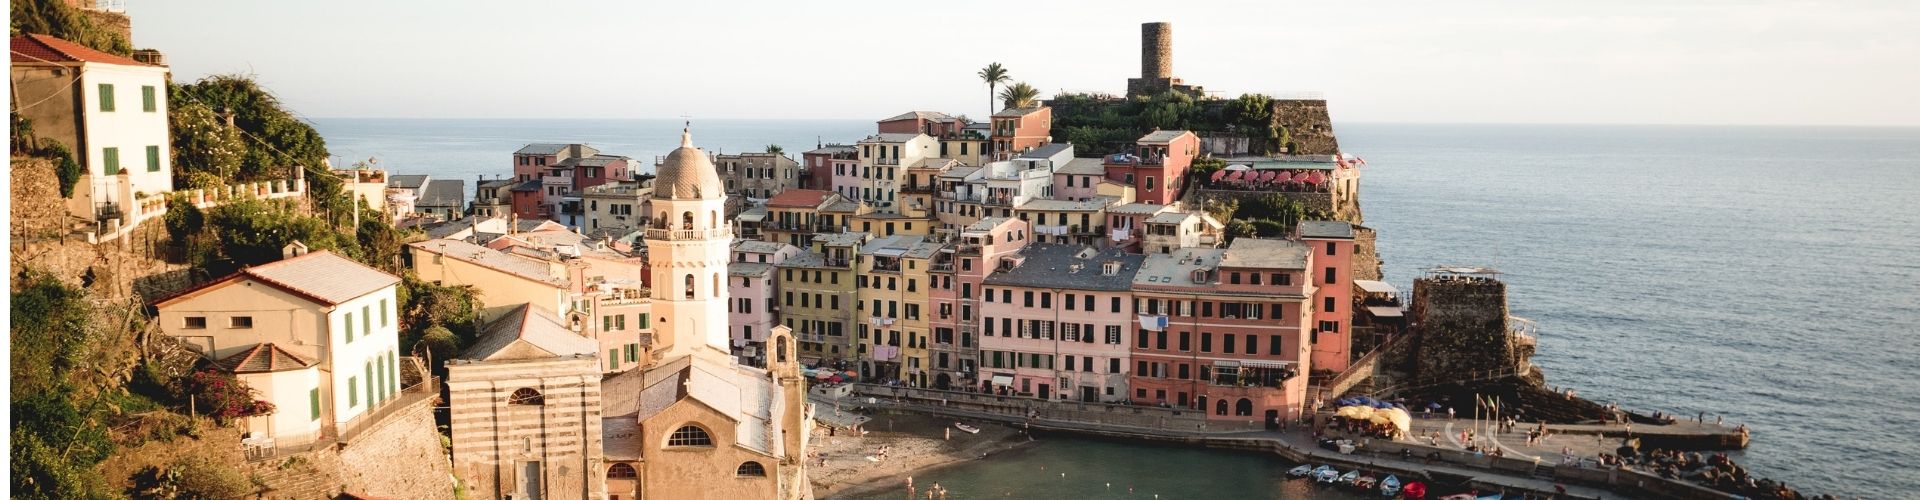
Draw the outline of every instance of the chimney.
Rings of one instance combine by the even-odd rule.
[[[283,247],[283,259],[288,259],[307,254],[310,249],[303,243],[296,240]]]

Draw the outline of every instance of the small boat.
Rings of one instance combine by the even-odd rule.
[[[1475,498],[1475,500],[1501,500],[1504,495],[1497,493],[1493,494],[1480,496]]]
[[[954,427],[967,433],[976,434],[980,432],[980,428],[957,422],[954,423]]]
[[[1400,493],[1402,485],[1399,479],[1393,475],[1389,475],[1380,481],[1380,489],[1383,496],[1392,497]]]
[[[1364,474],[1353,482],[1353,486],[1357,489],[1362,490],[1370,490],[1376,487],[1378,482],[1377,478],[1371,474]]]
[[[1315,469],[1313,473],[1313,478],[1316,483],[1325,484],[1331,484],[1336,482],[1340,473],[1331,467],[1324,465]]]
[[[1438,500],[1475,500],[1476,498],[1473,494],[1467,493],[1458,494],[1443,496],[1438,498]]]
[[[1402,491],[1405,498],[1412,500],[1417,500],[1424,499],[1427,492],[1427,487],[1423,482],[1414,481],[1406,484]]]
[[[1300,478],[1305,477],[1312,473],[1313,466],[1309,464],[1303,464],[1288,471],[1287,474],[1290,478]]]
[[[1362,473],[1360,469],[1356,469],[1339,476],[1338,481],[1340,484],[1351,485],[1359,478]]]

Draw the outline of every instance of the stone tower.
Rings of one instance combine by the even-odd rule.
[[[1142,67],[1140,79],[1149,80],[1173,79],[1172,64],[1172,41],[1171,24],[1164,22],[1142,23],[1141,54]]]
[[[1171,24],[1164,22],[1142,23],[1141,40],[1141,73],[1139,77],[1128,79],[1128,96],[1156,95],[1171,90],[1198,95],[1205,92],[1199,87],[1185,85],[1182,80],[1173,76],[1173,57]]]
[[[712,350],[725,356],[729,351],[726,275],[733,230],[725,215],[726,193],[713,164],[707,154],[692,145],[690,131],[683,131],[682,145],[668,154],[658,167],[651,204],[657,214],[645,235],[652,280],[653,313],[657,317],[655,350],[665,359]]]

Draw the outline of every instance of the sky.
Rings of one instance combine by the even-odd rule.
[[[162,49],[178,81],[225,73],[252,73],[298,112],[309,117],[560,119],[653,118],[876,119],[908,110],[934,110],[979,117],[987,113],[988,91],[975,72],[994,61],[1047,95],[1063,90],[1119,93],[1139,71],[1140,22],[1173,22],[1174,75],[1221,94],[1322,92],[1337,122],[1813,125],[1920,126],[1920,5],[1909,1],[1445,1],[1304,2],[976,1],[729,2],[344,0],[297,2],[245,0],[129,0],[136,47]]]

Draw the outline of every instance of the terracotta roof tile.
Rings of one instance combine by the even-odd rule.
[[[290,352],[271,343],[263,343],[217,361],[213,364],[222,369],[236,374],[273,372],[306,368],[313,366],[316,362],[294,353]]]
[[[98,51],[70,41],[43,34],[28,34],[14,37],[11,42],[12,63],[39,63],[90,62],[112,64],[142,66],[153,66],[127,57]]]

